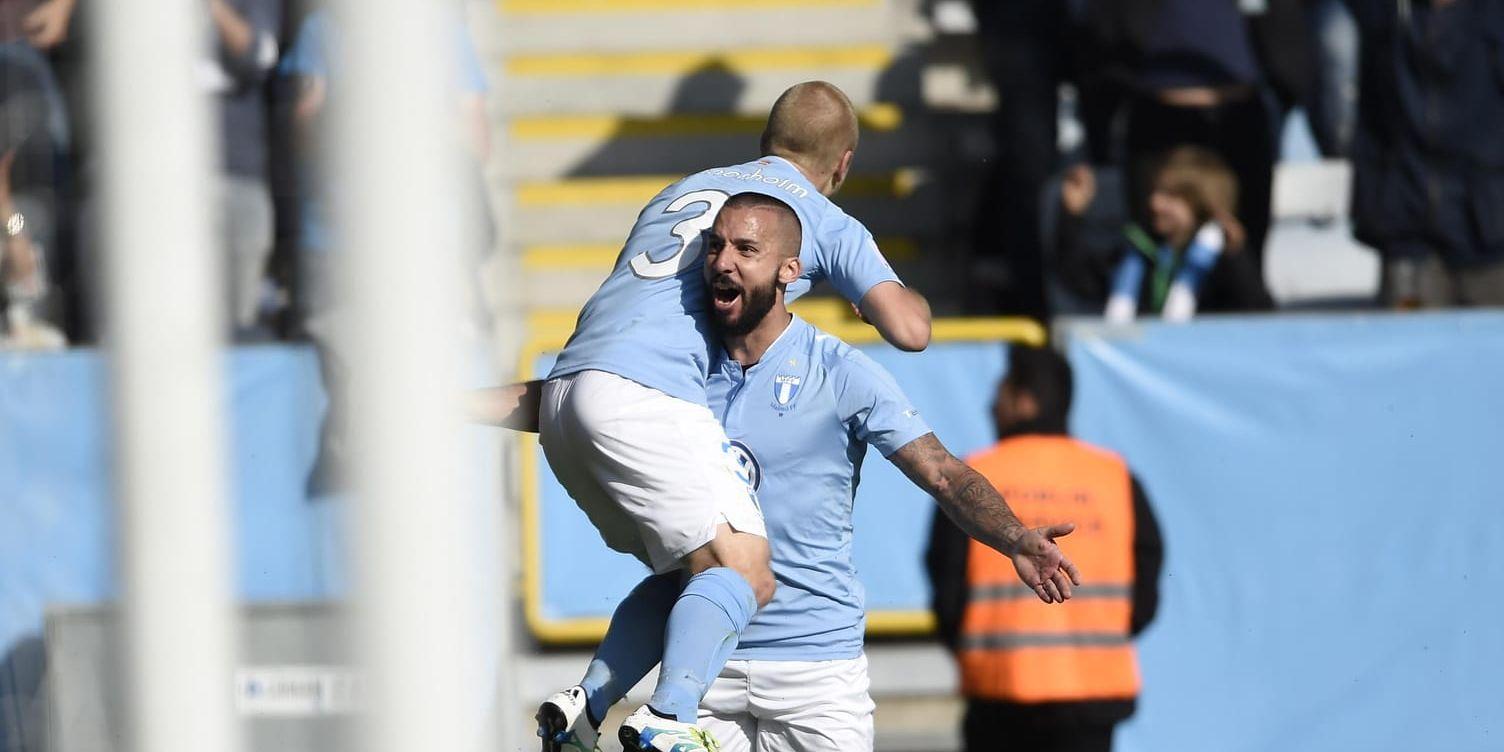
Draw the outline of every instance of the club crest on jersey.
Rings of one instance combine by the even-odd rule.
[[[791,375],[776,375],[774,381],[774,398],[777,407],[786,407],[792,403],[800,388],[802,377]]]

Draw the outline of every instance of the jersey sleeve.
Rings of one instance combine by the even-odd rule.
[[[817,268],[809,275],[812,281],[827,279],[842,296],[852,303],[859,303],[868,290],[880,283],[888,281],[902,282],[880,251],[872,235],[862,224],[844,213],[838,211],[821,225],[818,237]]]
[[[879,450],[884,457],[890,456],[905,445],[933,431],[888,372],[861,352],[851,349],[844,353],[838,365],[835,384],[838,391],[837,404],[842,418],[854,436]]]

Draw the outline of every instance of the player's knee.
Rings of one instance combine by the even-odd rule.
[[[776,581],[770,568],[765,567],[759,572],[754,573],[746,578],[753,589],[759,609],[765,607],[772,599],[776,592]]]

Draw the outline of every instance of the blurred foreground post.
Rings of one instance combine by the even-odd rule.
[[[416,0],[341,0],[333,4],[333,37],[339,41],[338,79],[331,82],[334,126],[326,141],[333,149],[330,180],[338,231],[333,328],[348,412],[350,514],[355,600],[351,625],[366,678],[358,748],[364,752],[397,751],[491,752],[496,681],[496,582],[497,574],[486,555],[495,552],[495,531],[476,495],[474,454],[467,446],[458,407],[467,359],[462,334],[462,245],[465,202],[460,193],[455,101],[455,35],[463,32],[457,4]]]
[[[213,191],[209,100],[197,74],[207,57],[207,12],[202,0],[112,0],[91,6],[96,20],[93,76],[100,117],[106,280],[104,317],[112,371],[115,465],[118,493],[126,681],[120,689],[129,718],[128,748],[141,752],[234,752],[240,745],[232,708],[232,665],[236,642],[230,589],[232,553],[227,528],[220,338],[224,330],[223,295],[210,215]]]

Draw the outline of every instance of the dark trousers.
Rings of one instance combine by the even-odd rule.
[[[1043,721],[1027,720],[1026,714],[1012,713],[995,713],[969,706],[963,726],[964,752],[1111,752],[1114,724],[1109,722],[1069,721],[1056,717]]]
[[[1170,106],[1148,97],[1136,97],[1129,106],[1126,134],[1127,178],[1125,184],[1132,217],[1147,227],[1147,201],[1158,164],[1169,149],[1184,145],[1200,146],[1214,152],[1226,162],[1238,181],[1238,218],[1247,233],[1246,249],[1263,282],[1263,248],[1270,228],[1272,183],[1276,153],[1273,117],[1262,96],[1254,94],[1244,99],[1206,108]]]
[[[1003,313],[1028,315],[1043,318],[1048,315],[1040,225],[1040,193],[1057,165],[1058,84],[1066,75],[1065,43],[1069,27],[1066,4],[1052,0],[975,1],[979,38],[987,71],[997,91],[999,105],[993,114],[992,127],[997,153],[982,190],[976,228],[976,253],[1001,257],[1009,271],[1009,283],[992,308]]]

